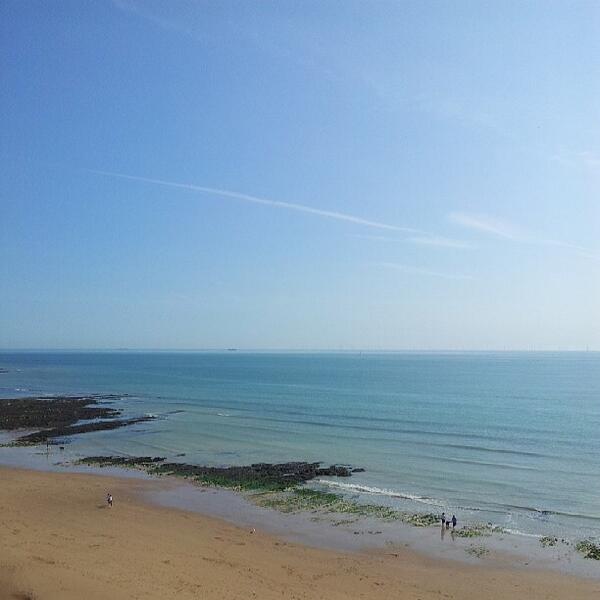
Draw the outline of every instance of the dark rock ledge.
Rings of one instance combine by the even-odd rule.
[[[121,410],[96,405],[99,403],[121,398],[123,396],[109,395],[90,395],[86,396],[33,397],[9,399],[0,399],[0,430],[38,429],[38,431],[21,436],[14,441],[12,445],[34,445],[42,443],[49,443],[55,438],[96,431],[114,429],[153,419],[148,416],[120,420]],[[86,423],[76,424],[81,421],[92,421]]]
[[[121,409],[97,405],[122,398],[116,395],[88,395],[84,396],[31,397],[0,400],[0,430],[38,430],[21,435],[11,445],[22,446],[56,442],[56,438],[96,431],[114,429],[152,420],[152,416],[123,419]],[[348,477],[354,472],[364,471],[341,465],[322,466],[319,462],[260,463],[244,466],[209,467],[177,462],[167,462],[164,457],[140,457],[92,456],[79,461],[84,464],[102,467],[110,466],[137,468],[156,475],[170,475],[193,479],[201,484],[249,490],[285,490],[316,478],[328,476]]]
[[[129,467],[137,468],[156,475],[171,475],[193,479],[202,484],[249,490],[283,490],[306,482],[315,478],[327,476],[348,477],[354,472],[363,470],[337,465],[322,467],[319,462],[259,463],[246,466],[211,467],[180,463],[166,462],[164,457],[130,457],[108,456],[92,456],[81,460],[80,463],[102,467]]]

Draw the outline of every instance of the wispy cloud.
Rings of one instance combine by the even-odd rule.
[[[392,269],[403,272],[408,274],[423,275],[452,280],[467,280],[472,279],[472,276],[468,275],[457,274],[435,271],[412,266],[388,262],[375,263],[381,267]]]
[[[233,191],[185,183],[168,181],[124,174],[120,173],[88,169],[88,171],[99,175],[136,181],[178,189],[183,189],[205,194],[239,200],[250,203],[257,204],[309,214],[330,219],[352,223],[368,227],[392,231],[424,235],[426,233],[417,229],[380,222],[340,212],[321,209],[305,205],[264,198]]]
[[[462,226],[508,240],[519,243],[543,246],[550,246],[564,248],[570,250],[583,257],[596,261],[600,261],[600,256],[593,251],[580,245],[553,239],[546,238],[537,234],[528,231],[508,221],[484,215],[476,215],[464,213],[451,213],[448,218],[453,222]]]
[[[600,155],[596,153],[589,151],[570,152],[562,151],[563,152],[556,153],[550,156],[550,160],[558,163],[564,166],[580,168],[583,167],[595,172],[600,168]]]
[[[595,253],[588,249],[579,245],[561,241],[548,239],[549,240],[540,240],[538,243],[545,245],[559,247],[568,249],[585,258],[600,262],[600,254]]]
[[[525,233],[513,224],[507,221],[485,215],[477,215],[458,212],[454,212],[449,215],[450,221],[465,227],[504,238],[514,240],[523,240]]]
[[[460,240],[433,235],[425,235],[421,236],[415,236],[407,238],[406,241],[414,244],[449,248],[464,249],[470,249],[474,247],[472,243]]]
[[[435,235],[423,232],[423,234],[401,238],[381,235],[363,234],[353,234],[353,237],[375,241],[399,243],[407,243],[426,246],[430,246],[446,248],[463,249],[471,249],[476,246],[469,242]]]
[[[380,235],[366,234],[352,234],[352,237],[362,239],[375,241],[379,242],[383,242],[402,243],[404,240],[401,238],[392,237]]]

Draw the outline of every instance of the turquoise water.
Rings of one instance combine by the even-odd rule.
[[[111,432],[99,432],[74,438],[68,449],[69,456],[103,453],[150,454],[205,464],[245,464],[258,461],[317,460],[365,467],[366,471],[346,480],[317,483],[370,502],[378,502],[410,510],[456,513],[460,521],[488,521],[525,534],[553,534],[570,537],[600,536],[600,353],[392,353],[380,354],[276,353],[114,353],[0,353],[0,366],[9,370],[0,375],[0,397],[40,394],[101,393],[129,394],[120,403],[130,415],[150,413],[160,416],[156,421]]]

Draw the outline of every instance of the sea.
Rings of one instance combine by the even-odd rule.
[[[321,461],[325,464],[345,464],[366,469],[346,479],[324,478],[310,484],[360,501],[391,506],[404,511],[455,514],[460,523],[492,523],[520,536],[550,535],[569,539],[600,538],[600,352],[453,352],[325,353],[295,352],[114,352],[0,352],[0,391],[0,398],[46,395],[117,394],[111,401],[129,416],[153,415],[157,419],[117,430],[89,433],[65,440],[65,456],[72,460],[88,455],[163,456],[171,460],[208,465],[242,465],[260,462]],[[0,447],[0,463],[8,449]]]

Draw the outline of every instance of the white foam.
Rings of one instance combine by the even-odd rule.
[[[531,538],[540,539],[543,537],[542,535],[526,533],[521,531],[517,529],[508,528],[500,526],[503,532],[510,533],[508,534],[518,535],[523,537],[527,537]]]
[[[437,500],[408,493],[398,491],[362,485],[325,480],[316,480],[316,482],[331,487],[337,488],[351,492],[374,495],[378,495],[393,498],[397,498],[414,501],[435,506],[443,506],[443,504]]]

